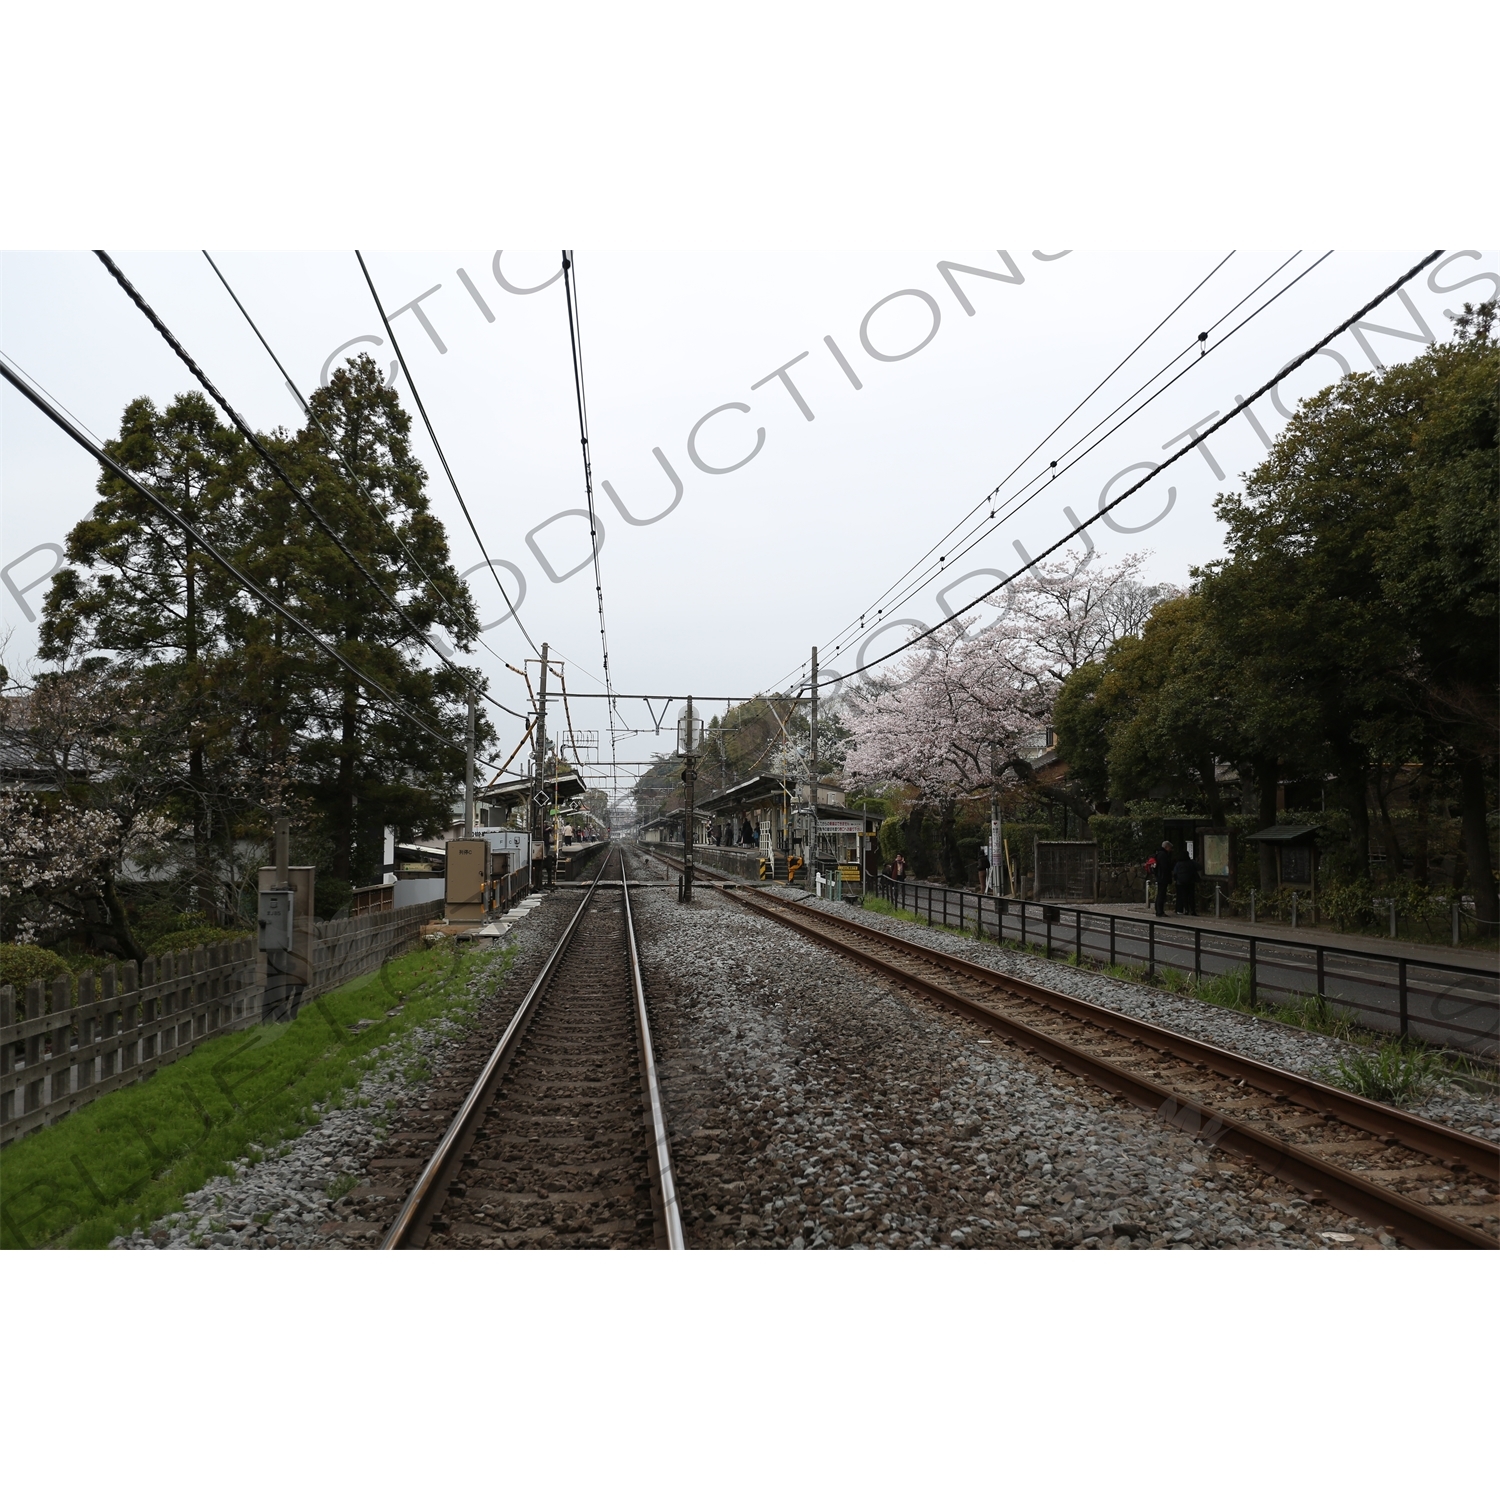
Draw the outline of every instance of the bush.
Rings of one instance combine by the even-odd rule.
[[[1334,880],[1329,882],[1320,890],[1318,900],[1320,916],[1333,921],[1341,932],[1374,927],[1373,887],[1367,879],[1346,881]]]
[[[885,818],[881,823],[878,836],[880,851],[883,862],[888,863],[895,859],[897,854],[905,852],[905,820],[897,814]]]
[[[71,972],[68,963],[59,955],[47,949],[32,945],[14,944],[0,944],[0,984],[14,985],[18,990],[36,980],[50,980],[58,975]]]
[[[247,930],[222,928],[209,925],[201,925],[176,929],[157,935],[143,945],[151,956],[190,951],[200,945],[207,947],[212,945],[241,940],[251,935]]]

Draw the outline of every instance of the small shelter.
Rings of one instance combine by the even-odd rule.
[[[1321,829],[1316,825],[1277,824],[1248,836],[1250,841],[1267,844],[1276,851],[1277,888],[1309,892],[1315,896],[1318,855],[1316,839]]]
[[[639,842],[666,844],[682,844],[685,821],[685,809],[679,808],[640,824]],[[700,809],[694,808],[695,845],[704,845],[710,842],[709,834],[710,820]]]
[[[789,856],[806,860],[805,839],[809,824],[808,783],[774,773],[764,773],[700,800],[699,808],[711,818],[709,841],[723,848],[743,848],[759,852],[778,878],[783,878]],[[819,783],[817,797],[818,846],[815,866],[826,875],[840,874],[847,885],[864,879],[867,851],[880,819],[847,807],[845,790],[837,781],[823,776]]]

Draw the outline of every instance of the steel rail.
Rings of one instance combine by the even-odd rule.
[[[864,935],[874,934],[877,940],[988,986],[1011,991],[1109,1031],[1142,1042],[1237,1082],[1249,1083],[1280,1101],[1300,1104],[1385,1140],[1391,1139],[1446,1163],[1462,1165],[1500,1183],[1500,1145],[1425,1119],[1158,1025],[987,967],[868,926],[832,912],[798,906],[797,910],[813,921],[824,921]]]
[[[624,850],[621,850],[621,879],[619,883],[622,895],[643,1078],[645,1082],[653,1141],[654,1167],[670,1251],[687,1249],[681,1220],[671,1159],[670,1145],[651,1039],[626,867]]]
[[[886,932],[816,906],[799,903],[792,909],[811,920],[824,922],[897,949],[991,987],[1008,990],[1119,1035],[1138,1040],[1235,1081],[1250,1083],[1280,1102],[1297,1103],[1385,1140],[1397,1142],[1452,1166],[1462,1165],[1500,1183],[1500,1145],[1211,1044],[1111,1009]],[[749,886],[744,894],[767,899]]]
[[[464,1101],[406,1199],[380,1247],[383,1251],[407,1248],[407,1243],[423,1212],[457,1162],[465,1139],[477,1126],[524,1031],[525,1025],[564,957],[588,909],[609,861],[606,857],[568,925],[527,992]]]
[[[1483,1141],[1112,1011],[987,969],[829,913],[815,912],[727,885],[724,892],[744,907],[788,926],[990,1028],[1005,1033],[1053,1063],[1165,1116],[1170,1122],[1255,1160],[1263,1169],[1358,1216],[1385,1225],[1419,1248],[1500,1248],[1494,1238],[1228,1114],[1040,1030],[851,943],[828,928],[853,928],[865,941],[1018,995],[1238,1080],[1266,1079],[1255,1084],[1281,1102],[1300,1098],[1319,1113],[1367,1131],[1386,1144],[1404,1144],[1454,1165],[1482,1162],[1478,1169],[1494,1176],[1500,1163],[1500,1150]],[[1431,1144],[1412,1146],[1413,1136]]]

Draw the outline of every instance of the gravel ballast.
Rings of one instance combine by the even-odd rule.
[[[1293,1189],[1012,1048],[975,1024],[914,996],[795,933],[745,911],[719,892],[702,888],[689,908],[664,891],[643,890],[633,897],[686,1232],[691,1247],[1223,1247],[1395,1246],[1391,1236],[1297,1197]]]
[[[1355,1043],[1231,1010],[1185,995],[1174,995],[1153,987],[981,941],[962,934],[844,904],[838,914],[899,937],[1124,1013],[1321,1082],[1336,1064],[1353,1056],[1359,1049]],[[1407,1111],[1500,1143],[1500,1095],[1471,1093],[1453,1084],[1438,1084],[1430,1096],[1400,1106]],[[797,903],[806,898],[785,888],[765,886],[759,890]]]
[[[447,1127],[454,1090],[467,1092],[482,1060],[499,1036],[576,907],[578,892],[559,892],[541,899],[506,933],[506,941],[468,983],[479,1004],[468,1021],[452,1017],[410,1031],[376,1055],[380,1058],[360,1082],[358,1103],[326,1112],[315,1126],[257,1162],[247,1156],[234,1164],[232,1174],[215,1178],[184,1199],[183,1209],[112,1243],[112,1248],[144,1249],[229,1248],[249,1249],[371,1247],[382,1238],[383,1221],[398,1205],[382,1203],[374,1214],[360,1192],[369,1188],[372,1162],[390,1153],[393,1138]]]

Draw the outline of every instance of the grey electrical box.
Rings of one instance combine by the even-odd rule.
[[[294,891],[286,889],[260,891],[258,916],[259,938],[259,950],[269,952],[290,952],[293,947],[293,927]]]

